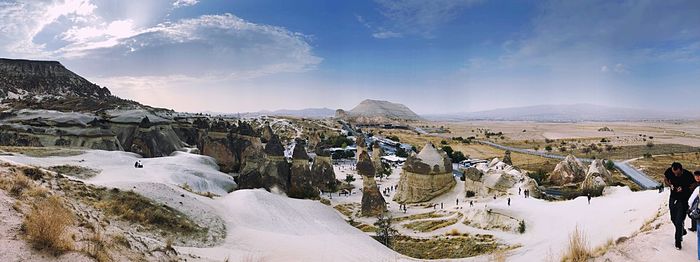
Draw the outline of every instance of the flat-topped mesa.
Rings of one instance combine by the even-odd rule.
[[[13,99],[16,106],[21,106],[25,108],[46,109],[53,109],[53,107],[70,111],[101,109],[108,108],[114,104],[131,105],[139,105],[136,103],[123,100],[113,96],[107,88],[96,85],[67,69],[60,63],[56,61],[40,61],[9,59],[0,59],[0,100]],[[59,100],[69,99],[70,103],[65,106],[37,103],[44,100],[51,100],[54,104]],[[25,103],[17,103],[22,100]]]
[[[363,181],[362,198],[362,206],[361,210],[362,216],[377,216],[386,210],[386,202],[380,192],[375,180],[375,169],[367,152],[365,151],[358,156],[358,160],[356,167],[358,174],[362,176]]]
[[[437,150],[432,143],[428,143],[423,148],[419,154],[409,156],[405,162],[401,176],[397,193],[394,200],[400,203],[415,203],[428,201],[450,190],[456,183],[452,173],[452,166],[450,158],[443,152]]]
[[[319,192],[312,182],[312,176],[309,164],[309,157],[305,148],[305,143],[301,141],[297,141],[292,154],[292,164],[290,178],[290,187],[288,193],[288,197],[299,198],[305,198],[314,199],[319,197]]]

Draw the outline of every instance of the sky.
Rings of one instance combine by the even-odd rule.
[[[106,86],[116,95],[150,105],[191,112],[248,112],[262,110],[316,108],[321,107],[350,109],[364,99],[378,99],[401,103],[422,114],[454,113],[543,104],[590,104],[671,111],[700,111],[700,1],[650,0],[619,1],[599,0],[534,1],[456,0],[357,0],[349,1],[293,0],[166,0],[132,1],[110,0],[43,0],[21,1],[0,0],[0,57],[49,60],[58,60],[68,68],[100,86]]]

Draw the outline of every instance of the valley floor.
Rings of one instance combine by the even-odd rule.
[[[0,161],[27,164],[48,168],[52,166],[68,164],[101,170],[96,176],[80,179],[88,183],[132,190],[183,212],[199,224],[210,228],[206,240],[176,242],[174,246],[179,253],[204,261],[331,261],[407,261],[416,260],[396,253],[371,238],[372,232],[365,233],[347,223],[348,215],[361,224],[372,225],[376,219],[355,216],[361,197],[362,180],[350,164],[334,166],[338,180],[343,181],[348,173],[358,179],[352,183],[356,188],[350,196],[333,194],[332,199],[327,193],[332,208],[317,201],[292,199],[262,190],[240,190],[229,193],[231,182],[226,174],[217,171],[214,163],[208,157],[178,152],[171,157],[143,159],[131,153],[87,150],[85,154],[73,156],[31,157],[20,155],[2,155]],[[602,197],[594,198],[589,205],[584,197],[569,201],[549,202],[518,195],[517,188],[506,197],[466,199],[463,182],[459,181],[452,190],[430,202],[435,205],[409,205],[406,214],[398,209],[399,205],[391,200],[396,191],[391,191],[386,198],[391,216],[398,218],[436,212],[434,217],[408,218],[395,224],[400,233],[416,238],[443,236],[453,230],[462,233],[490,235],[506,249],[507,261],[559,261],[568,243],[569,235],[577,228],[583,232],[593,248],[617,241],[622,237],[633,237],[613,247],[596,259],[643,261],[650,257],[687,259],[694,258],[696,243],[694,237],[686,237],[686,248],[682,251],[673,250],[672,233],[664,207],[668,198],[668,190],[661,194],[656,191],[633,192],[623,187],[609,187]],[[467,225],[465,221],[479,218],[474,215],[485,210],[525,222],[525,232]],[[432,220],[456,220],[456,222],[424,232],[406,227],[409,223],[424,222]],[[378,182],[381,190],[398,184],[401,169],[397,167],[390,176]],[[458,261],[488,261],[494,259],[490,253]],[[649,223],[660,227],[638,233],[640,229]],[[340,204],[349,207],[350,213],[336,210]],[[144,169],[135,169],[132,164],[140,159]],[[205,192],[216,193],[213,198],[202,196]],[[14,218],[3,215],[4,220],[10,221]],[[186,183],[191,191],[182,189]],[[469,207],[469,201],[474,201],[474,207]],[[656,220],[648,222],[662,212]],[[509,196],[512,205],[506,204]]]

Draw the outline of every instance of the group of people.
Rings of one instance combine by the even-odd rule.
[[[529,189],[525,189],[524,192],[524,196],[525,198],[529,198],[530,194],[530,193]],[[518,193],[520,196],[521,192],[523,192],[522,188],[518,188]]]
[[[669,207],[671,220],[675,228],[675,248],[681,251],[682,247],[683,236],[687,234],[684,224],[686,218],[695,200],[700,200],[698,197],[700,189],[700,170],[697,170],[693,173],[683,168],[681,163],[675,162],[664,172],[664,183],[670,188]],[[692,232],[696,232],[699,241],[698,260],[700,260],[700,233],[697,229],[700,221],[691,219],[691,226],[687,229]]]
[[[143,168],[143,165],[140,160],[139,160],[135,162],[134,167],[137,168]]]

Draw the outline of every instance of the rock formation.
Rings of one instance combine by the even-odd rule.
[[[356,139],[356,147],[357,145],[356,153],[356,157],[359,161],[359,156],[364,152],[367,150],[366,143],[365,139],[363,134],[357,134]]]
[[[584,164],[572,155],[569,155],[561,162],[557,164],[554,170],[550,175],[548,179],[551,184],[560,186],[565,185],[571,183],[576,183],[580,182],[584,180],[586,176],[586,168]]]
[[[501,161],[508,165],[513,165],[511,157],[511,152],[510,150],[506,150],[504,156],[503,160]]]
[[[518,189],[525,190],[529,190],[531,196],[536,198],[541,196],[538,186],[536,181],[509,165],[497,159],[488,164],[482,163],[474,167],[467,168],[462,170],[465,176],[465,193],[483,197],[490,197],[494,195],[499,195],[509,193],[517,193]]]
[[[276,187],[283,192],[288,192],[290,180],[290,169],[291,167],[285,158],[284,153],[284,148],[276,135],[273,135],[265,147],[265,155],[267,162],[266,166],[263,172],[263,184],[266,189],[270,190]]]
[[[428,143],[417,155],[412,155],[408,157],[404,165],[400,179],[397,193],[393,199],[400,203],[415,203],[427,201],[450,190],[456,183],[452,173],[452,166],[451,161],[444,152],[438,151],[432,143]]]
[[[292,154],[292,165],[290,175],[290,186],[288,192],[288,197],[299,198],[307,198],[314,199],[319,197],[319,191],[313,185],[311,171],[309,165],[309,157],[302,141],[297,141]]]
[[[375,174],[379,174],[379,173],[383,172],[384,169],[382,163],[381,158],[384,154],[383,150],[382,149],[379,145],[378,143],[374,143],[373,147],[372,148],[372,152],[371,159],[373,164],[375,168]]]
[[[313,185],[319,189],[324,192],[335,191],[335,187],[338,183],[334,171],[331,157],[330,152],[326,151],[319,147],[316,151],[316,156],[313,163],[311,170],[312,176],[312,181]]]
[[[385,211],[386,207],[386,203],[377,186],[375,179],[375,169],[366,151],[359,155],[356,167],[358,174],[362,176],[363,182],[361,212],[362,216],[377,216]]]
[[[608,185],[612,183],[613,179],[611,173],[606,169],[605,165],[604,160],[597,159],[593,161],[590,166],[583,182],[581,185],[581,189],[586,190],[594,190],[599,189]]]

